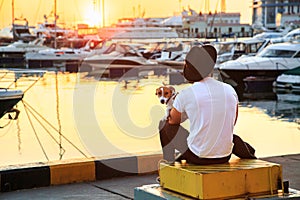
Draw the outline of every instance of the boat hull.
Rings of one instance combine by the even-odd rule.
[[[222,81],[228,83],[234,87],[239,96],[242,96],[245,91],[245,84],[244,79],[251,76],[255,77],[259,77],[274,78],[274,79],[286,71],[288,70],[241,70],[223,69],[219,69],[220,76]],[[272,84],[272,82],[271,81],[267,83],[271,86]],[[266,86],[266,87],[271,88],[271,87]]]
[[[16,104],[21,100],[22,100],[23,96],[24,95],[22,91],[9,91],[5,90],[0,92],[0,118],[2,118],[7,112],[11,111]]]

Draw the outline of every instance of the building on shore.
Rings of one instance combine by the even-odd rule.
[[[224,12],[208,13],[198,13],[193,10],[187,13],[183,12],[180,14],[182,15],[172,16],[168,18],[124,18],[119,20],[119,22],[112,27],[105,27],[98,29],[99,36],[103,38],[123,38],[127,37],[142,38],[153,37],[174,38],[178,37],[183,38],[213,38],[236,37],[252,37],[252,27],[248,24],[240,24],[240,13],[228,13]],[[175,29],[178,35],[174,34]],[[148,33],[154,33],[151,35]]]
[[[201,12],[198,14],[195,13],[191,15],[183,15],[183,25],[181,35],[184,37],[210,38],[238,37],[252,37],[252,27],[248,24],[240,24],[240,13],[232,13],[220,12],[210,13],[212,12],[202,14]]]
[[[253,15],[252,20],[253,28],[260,29],[264,28],[274,30],[280,28],[285,28],[291,26],[295,28],[300,26],[300,0],[253,0],[253,4],[252,7],[253,11]]]

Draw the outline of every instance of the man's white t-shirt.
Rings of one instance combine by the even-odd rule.
[[[236,117],[236,112],[238,101],[237,95],[234,89],[229,85],[222,82],[218,81],[211,77],[207,77],[199,82],[195,82],[189,87],[181,91],[176,98],[173,105],[176,110],[182,113],[185,111],[190,121],[190,133],[187,139],[187,143],[189,148],[194,154],[204,158],[219,158],[228,156],[232,152],[233,144],[232,142],[234,125]]]

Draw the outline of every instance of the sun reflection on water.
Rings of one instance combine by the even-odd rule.
[[[63,159],[91,157],[102,157],[114,155],[135,154],[146,152],[161,153],[157,127],[159,120],[163,117],[165,107],[160,104],[154,93],[156,88],[166,81],[165,77],[152,77],[131,81],[126,85],[121,81],[97,81],[90,78],[85,78],[84,74],[74,74],[47,72],[42,79],[25,93],[24,102],[19,102],[17,106],[21,113],[18,120],[12,122],[6,127],[0,130],[0,146],[1,150],[0,165],[53,161]],[[278,100],[240,102],[239,118],[234,132],[256,147],[258,157],[300,153],[300,145],[299,114],[299,102],[294,103]],[[176,90],[180,92],[187,84],[175,85]],[[1,125],[7,121],[5,116],[1,121]],[[284,115],[284,120],[280,119],[279,112]],[[188,129],[188,122],[183,125]],[[24,86],[20,83],[19,87]]]

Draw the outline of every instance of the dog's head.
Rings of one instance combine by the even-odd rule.
[[[174,88],[171,86],[162,86],[156,89],[156,93],[155,93],[158,97],[161,103],[163,104],[167,103],[167,102],[175,93],[175,88]]]

